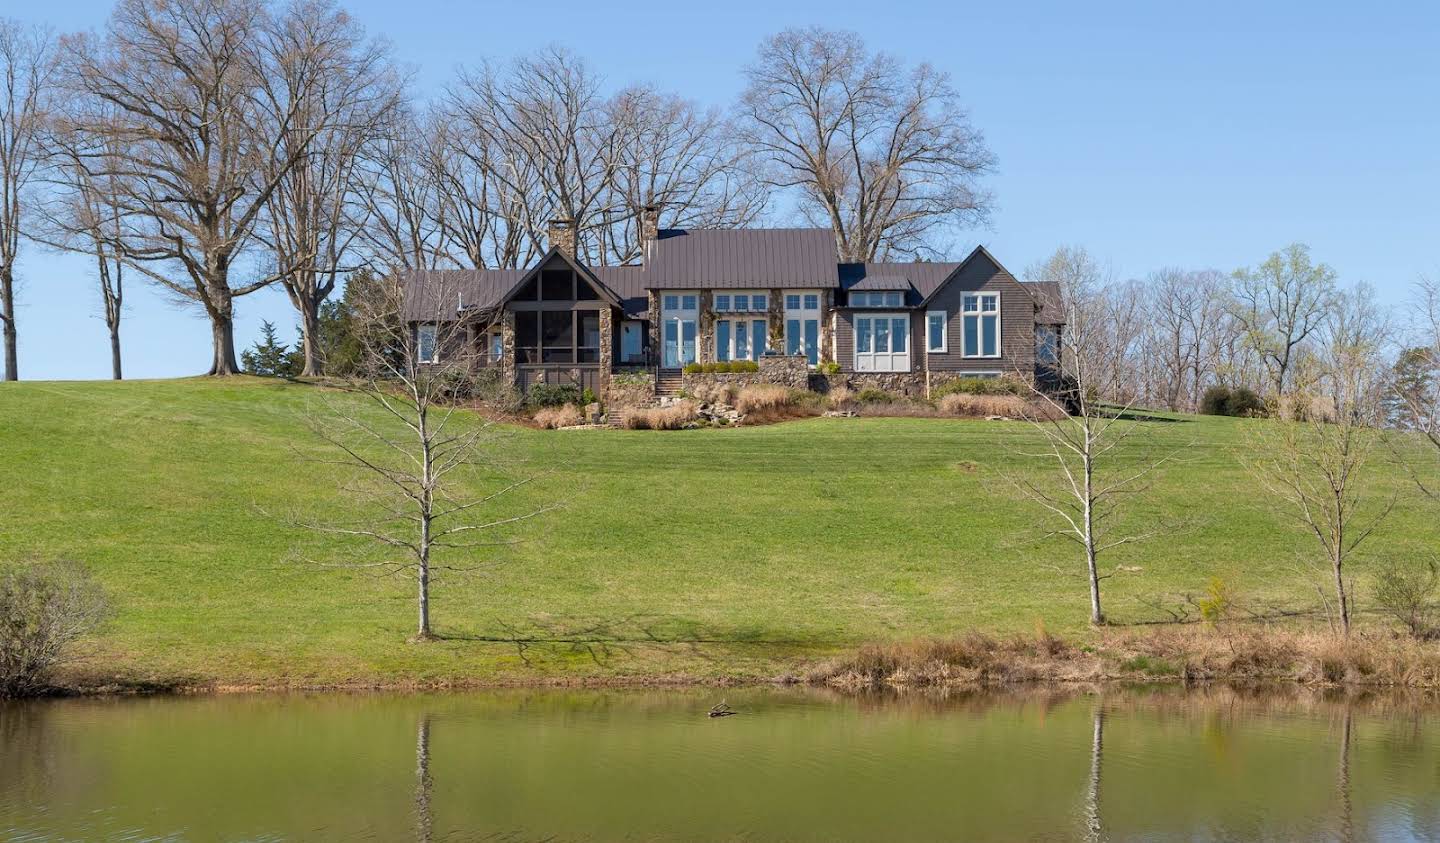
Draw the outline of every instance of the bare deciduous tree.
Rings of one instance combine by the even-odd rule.
[[[444,264],[440,206],[446,186],[437,182],[425,153],[428,145],[427,128],[421,125],[412,110],[403,108],[366,143],[359,162],[354,218],[364,222],[356,228],[368,251],[392,272],[436,268]]]
[[[53,103],[53,83],[56,72],[54,43],[48,30],[26,26],[17,21],[0,18],[0,329],[4,350],[4,379],[13,381],[18,379],[18,334],[15,304],[15,270],[27,213],[28,188],[45,157],[41,142],[43,127]]]
[[[483,557],[486,550],[514,543],[511,529],[559,506],[553,503],[527,507],[514,492],[533,483],[537,475],[515,473],[521,464],[506,447],[514,435],[459,406],[455,400],[474,371],[472,330],[487,327],[456,316],[457,291],[438,281],[407,298],[400,284],[391,281],[351,317],[364,325],[356,332],[363,346],[362,376],[343,383],[344,393],[364,399],[359,402],[320,397],[321,408],[311,415],[312,427],[337,455],[326,461],[344,468],[351,478],[342,489],[356,510],[340,520],[302,521],[303,526],[326,534],[376,543],[386,556],[376,561],[333,563],[340,567],[364,567],[413,578],[417,591],[417,641],[432,638],[431,586],[437,572],[475,571],[494,561]],[[400,313],[426,324],[413,329]]]
[[[95,260],[103,317],[108,330],[112,365],[112,379],[121,381],[123,373],[120,331],[124,300],[124,263],[113,244],[118,243],[124,231],[124,209],[112,175],[120,165],[114,136],[86,134],[72,130],[62,115],[56,122],[47,142],[53,163],[51,181],[57,191],[43,207],[43,228],[38,237],[53,247],[92,256]]]
[[[978,130],[974,128],[947,76],[925,63],[907,69],[891,56],[870,52],[857,34],[813,28],[785,30],[761,43],[757,60],[745,70],[749,82],[739,106],[743,140],[770,164],[769,184],[798,190],[802,209],[812,223],[833,229],[841,261],[865,261],[929,253],[935,231],[942,225],[970,225],[985,220],[993,199],[979,181],[993,169],[994,159]]]
[[[115,249],[131,267],[185,303],[203,309],[211,323],[213,351],[209,374],[222,375],[238,373],[233,334],[234,300],[275,282],[275,274],[252,271],[248,280],[236,282],[264,211],[277,185],[307,152],[314,137],[328,127],[327,119],[303,121],[297,100],[276,115],[268,106],[267,88],[285,71],[279,64],[292,59],[284,42],[290,16],[316,13],[317,7],[299,6],[275,13],[261,0],[119,0],[102,38],[79,36],[64,41],[69,93],[76,105],[69,117],[76,131],[112,138],[119,162],[109,169],[101,159],[86,162],[92,174],[114,179],[126,221]]]
[[[275,34],[265,44],[272,73],[263,88],[263,108],[267,129],[278,140],[279,160],[295,162],[285,169],[268,198],[263,235],[274,254],[278,278],[299,315],[304,376],[320,375],[323,367],[318,338],[320,305],[334,290],[339,276],[358,267],[345,263],[364,221],[354,219],[357,170],[363,148],[399,106],[400,86],[384,47],[365,40],[363,32],[348,15],[333,8],[326,0],[302,0],[275,27]]]
[[[1326,333],[1323,353],[1307,364],[1321,369],[1307,380],[1317,392],[1298,396],[1302,413],[1278,413],[1281,417],[1254,428],[1249,467],[1263,486],[1320,546],[1333,584],[1338,627],[1348,636],[1351,625],[1351,598],[1345,570],[1358,550],[1390,514],[1396,499],[1372,501],[1366,483],[1381,435],[1379,339],[1370,317],[1352,314],[1337,319]],[[1369,298],[1363,290],[1343,297],[1353,308]]]
[[[1080,291],[1102,293],[1088,270],[1071,273],[1079,287],[1061,288],[1061,303],[1067,318],[1054,371],[1044,380],[1061,385],[1058,394],[1034,384],[1034,397],[1052,411],[1030,421],[1039,438],[1037,447],[1020,447],[1018,454],[1038,461],[1048,477],[1037,472],[1015,473],[1009,478],[1017,490],[1052,514],[1058,525],[1048,534],[1066,539],[1082,549],[1089,595],[1091,624],[1105,624],[1100,585],[1114,573],[1102,573],[1101,558],[1113,549],[1148,538],[1162,526],[1139,532],[1121,530],[1113,521],[1125,503],[1148,490],[1153,473],[1176,455],[1172,452],[1157,455],[1145,424],[1132,418],[1130,406],[1102,403],[1096,383],[1097,373],[1104,377],[1106,362],[1116,355],[1107,345],[1125,333],[1111,323],[1111,311],[1082,307]]]
[[[1166,268],[1151,274],[1147,282],[1146,308],[1152,317],[1142,321],[1150,334],[1146,357],[1159,363],[1158,398],[1168,410],[1193,412],[1198,408],[1202,391],[1214,378],[1222,347],[1224,324],[1228,317],[1223,279],[1217,272]]]
[[[1247,342],[1264,364],[1268,375],[1270,392],[1280,397],[1292,388],[1292,376],[1299,353],[1303,346],[1323,325],[1331,310],[1331,301],[1335,291],[1335,273],[1328,265],[1312,263],[1308,247],[1301,244],[1293,244],[1273,254],[1256,269],[1239,269],[1234,275],[1234,315],[1243,328]]]

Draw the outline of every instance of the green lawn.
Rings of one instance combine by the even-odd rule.
[[[0,556],[63,555],[89,563],[113,595],[119,614],[74,669],[77,676],[232,683],[302,683],[527,680],[588,676],[768,676],[793,668],[807,658],[860,642],[979,629],[1083,634],[1088,605],[1073,546],[1043,536],[1047,516],[1006,483],[1030,430],[1019,424],[922,419],[817,419],[765,427],[678,432],[516,430],[509,446],[546,475],[514,505],[560,499],[566,507],[520,529],[524,543],[488,552],[493,568],[445,579],[434,588],[434,616],[445,642],[410,645],[414,600],[409,582],[314,564],[353,559],[364,550],[288,526],[283,512],[319,512],[345,505],[332,469],[304,458],[326,454],[303,421],[318,389],[269,381],[230,379],[122,383],[29,383],[0,385]],[[1248,421],[1185,417],[1150,424],[1161,445],[1194,444],[1126,514],[1131,525],[1167,524],[1163,537],[1116,552],[1108,564],[1139,568],[1105,582],[1108,614],[1125,624],[1165,617],[1153,604],[1200,591],[1219,572],[1252,604],[1316,605],[1314,588],[1299,570],[1314,542],[1267,506],[1239,461]],[[1397,470],[1377,473],[1377,493],[1398,489],[1403,499],[1356,574],[1387,556],[1415,556],[1436,549],[1440,526]],[[524,647],[490,639],[540,639]]]

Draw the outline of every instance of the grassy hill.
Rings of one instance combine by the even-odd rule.
[[[0,385],[0,557],[65,556],[89,563],[113,595],[119,614],[72,670],[78,678],[235,683],[435,682],[640,675],[773,676],[804,659],[861,642],[978,630],[1084,633],[1087,607],[1074,547],[1044,536],[1045,514],[1017,496],[1002,474],[1020,464],[1013,451],[1034,433],[1020,424],[922,419],[816,419],[767,427],[676,432],[516,430],[509,446],[547,474],[527,493],[532,501],[565,500],[566,507],[522,528],[518,546],[490,549],[485,570],[439,581],[433,595],[438,644],[407,644],[414,620],[409,582],[314,564],[355,558],[355,546],[291,527],[280,513],[319,512],[346,505],[334,469],[305,458],[327,454],[303,421],[317,388],[271,381],[230,379],[120,383],[29,383]],[[1173,603],[1219,573],[1251,604],[1315,605],[1315,588],[1298,569],[1314,543],[1267,505],[1238,461],[1247,421],[1179,416],[1153,425],[1157,442],[1194,445],[1126,515],[1132,524],[1179,523],[1163,537],[1118,551],[1108,564],[1137,568],[1105,582],[1109,615],[1125,624],[1165,618],[1155,603]],[[1434,551],[1440,526],[1392,470],[1375,482],[1405,492],[1395,514],[1371,546],[1365,563]]]

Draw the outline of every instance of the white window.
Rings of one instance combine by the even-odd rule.
[[[416,326],[416,343],[419,362],[427,362],[431,363],[438,362],[438,351],[436,339],[436,326],[432,324],[425,324]]]
[[[663,306],[665,310],[676,310],[680,309],[679,302],[679,297],[675,295],[667,295],[663,297]]]
[[[715,311],[729,311],[731,306],[731,299],[729,295],[717,295],[715,299]]]
[[[792,356],[804,354],[809,365],[816,366],[819,362],[820,295],[813,293],[797,293],[785,293],[784,299],[785,303],[784,321],[785,354]]]
[[[963,356],[979,358],[996,358],[1000,356],[1001,336],[1000,302],[998,293],[969,293],[962,296]]]
[[[490,357],[492,361],[498,361],[502,359],[504,346],[502,334],[498,332],[490,334]]]
[[[743,312],[749,310],[749,295],[734,295],[734,310]]]
[[[927,351],[933,353],[946,353],[948,349],[948,315],[946,311],[927,311],[926,318]]]
[[[900,291],[889,291],[887,292],[856,292],[850,294],[850,302],[852,307],[902,307],[904,303],[904,294]]]
[[[747,320],[742,319],[716,321],[716,360],[723,362],[734,360],[758,360],[765,353],[768,330],[767,322],[762,319]]]
[[[855,371],[895,372],[909,371],[911,367],[909,345],[909,316],[903,313],[855,315],[854,322]]]

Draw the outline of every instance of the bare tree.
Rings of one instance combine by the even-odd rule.
[[[1234,315],[1243,328],[1248,343],[1265,365],[1268,374],[1270,391],[1275,395],[1284,395],[1292,386],[1291,379],[1298,353],[1315,332],[1320,330],[1331,310],[1331,300],[1335,292],[1335,273],[1328,265],[1312,263],[1308,247],[1301,244],[1293,244],[1273,254],[1256,269],[1239,269],[1234,275]]]
[[[112,176],[102,174],[115,172],[121,166],[114,136],[94,135],[73,131],[63,115],[56,122],[47,142],[53,162],[50,181],[55,188],[49,201],[42,206],[43,226],[37,238],[56,248],[92,256],[95,260],[103,316],[109,336],[113,380],[122,380],[123,373],[120,331],[124,300],[124,263],[114,246],[122,238],[124,227],[124,208]]]
[[[320,305],[334,291],[339,276],[358,267],[346,261],[364,222],[354,218],[357,172],[362,150],[399,105],[400,85],[382,45],[365,41],[363,32],[348,15],[333,8],[326,0],[300,0],[290,14],[276,22],[274,36],[266,42],[267,64],[274,68],[263,87],[262,112],[279,145],[279,159],[295,162],[285,169],[268,198],[263,235],[275,256],[278,278],[299,315],[304,376],[320,375],[323,367],[318,339]]]
[[[75,130],[113,138],[119,161],[112,169],[99,161],[86,162],[92,174],[115,180],[126,222],[120,239],[112,245],[129,265],[186,304],[202,308],[211,322],[213,351],[210,375],[238,373],[233,334],[234,300],[275,282],[275,274],[252,272],[248,281],[235,281],[264,210],[278,184],[309,150],[309,142],[329,125],[323,120],[302,124],[298,101],[276,116],[267,106],[266,86],[282,70],[275,63],[284,53],[285,16],[314,13],[315,7],[295,7],[276,17],[261,0],[119,0],[102,38],[79,36],[66,39],[64,52],[70,96],[78,103],[71,116]]]
[[[513,435],[457,405],[476,362],[472,334],[488,324],[456,311],[457,291],[440,281],[409,295],[393,280],[351,317],[364,325],[356,332],[363,346],[362,374],[342,388],[361,402],[320,396],[320,407],[311,417],[313,428],[336,455],[326,461],[343,468],[351,478],[341,490],[355,510],[344,519],[300,523],[321,533],[375,543],[385,555],[378,560],[335,564],[341,567],[364,567],[413,578],[417,591],[417,641],[432,638],[431,585],[437,572],[473,571],[494,562],[484,556],[488,550],[514,543],[513,528],[559,506],[553,503],[529,507],[514,493],[536,480],[537,475],[516,473],[521,464],[507,447]]]
[[[442,242],[442,214],[440,207],[446,187],[437,182],[427,157],[428,129],[420,124],[413,111],[402,107],[389,122],[380,128],[364,147],[359,162],[353,218],[360,221],[357,230],[368,252],[392,272],[436,268],[444,264],[445,246]]]
[[[1263,486],[1320,546],[1333,584],[1339,629],[1348,636],[1351,625],[1351,598],[1345,570],[1358,550],[1390,514],[1396,499],[1371,500],[1366,481],[1380,440],[1380,335],[1370,316],[1341,313],[1326,333],[1323,352],[1312,364],[1322,369],[1309,379],[1319,394],[1298,396],[1304,411],[1258,425],[1254,430],[1249,467]],[[1354,309],[1371,297],[1361,289],[1340,299]]]
[[[1128,532],[1114,524],[1124,504],[1148,490],[1154,472],[1175,456],[1175,452],[1158,453],[1149,439],[1150,430],[1132,417],[1131,406],[1102,403],[1095,379],[1115,353],[1105,346],[1121,334],[1111,322],[1111,311],[1084,308],[1075,288],[1060,290],[1066,321],[1054,370],[1044,381],[1061,385],[1058,394],[1033,384],[1035,398],[1050,409],[1030,421],[1039,438],[1036,446],[1018,448],[1018,455],[1035,460],[1049,472],[1015,473],[1009,479],[1017,490],[1053,515],[1057,524],[1048,534],[1077,544],[1083,557],[1089,594],[1091,624],[1102,625],[1106,620],[1101,601],[1101,583],[1114,574],[1102,572],[1102,557],[1116,548],[1145,539],[1164,527],[1155,524],[1149,531]],[[1081,285],[1090,284],[1088,271],[1073,274]],[[1088,292],[1104,292],[1090,285]]]
[[[41,140],[43,126],[53,103],[53,82],[56,72],[54,43],[48,30],[26,26],[17,21],[0,18],[0,333],[3,337],[4,355],[4,378],[11,381],[18,380],[18,335],[15,302],[15,273],[23,228],[27,218],[28,187],[45,158]]]
[[[974,224],[985,220],[993,200],[979,180],[993,169],[994,158],[972,124],[947,76],[925,63],[906,69],[893,56],[870,52],[857,34],[813,28],[784,30],[761,43],[756,61],[746,69],[748,84],[739,104],[743,140],[770,164],[769,185],[798,191],[802,210],[813,223],[833,229],[841,261],[863,261],[927,253],[940,226]]]
[[[1147,281],[1146,311],[1152,316],[1143,321],[1149,332],[1147,357],[1159,363],[1159,398],[1168,410],[1193,412],[1198,408],[1201,394],[1208,383],[1213,380],[1221,345],[1218,340],[1226,318],[1224,288],[1220,273],[1166,268],[1151,274]]]

